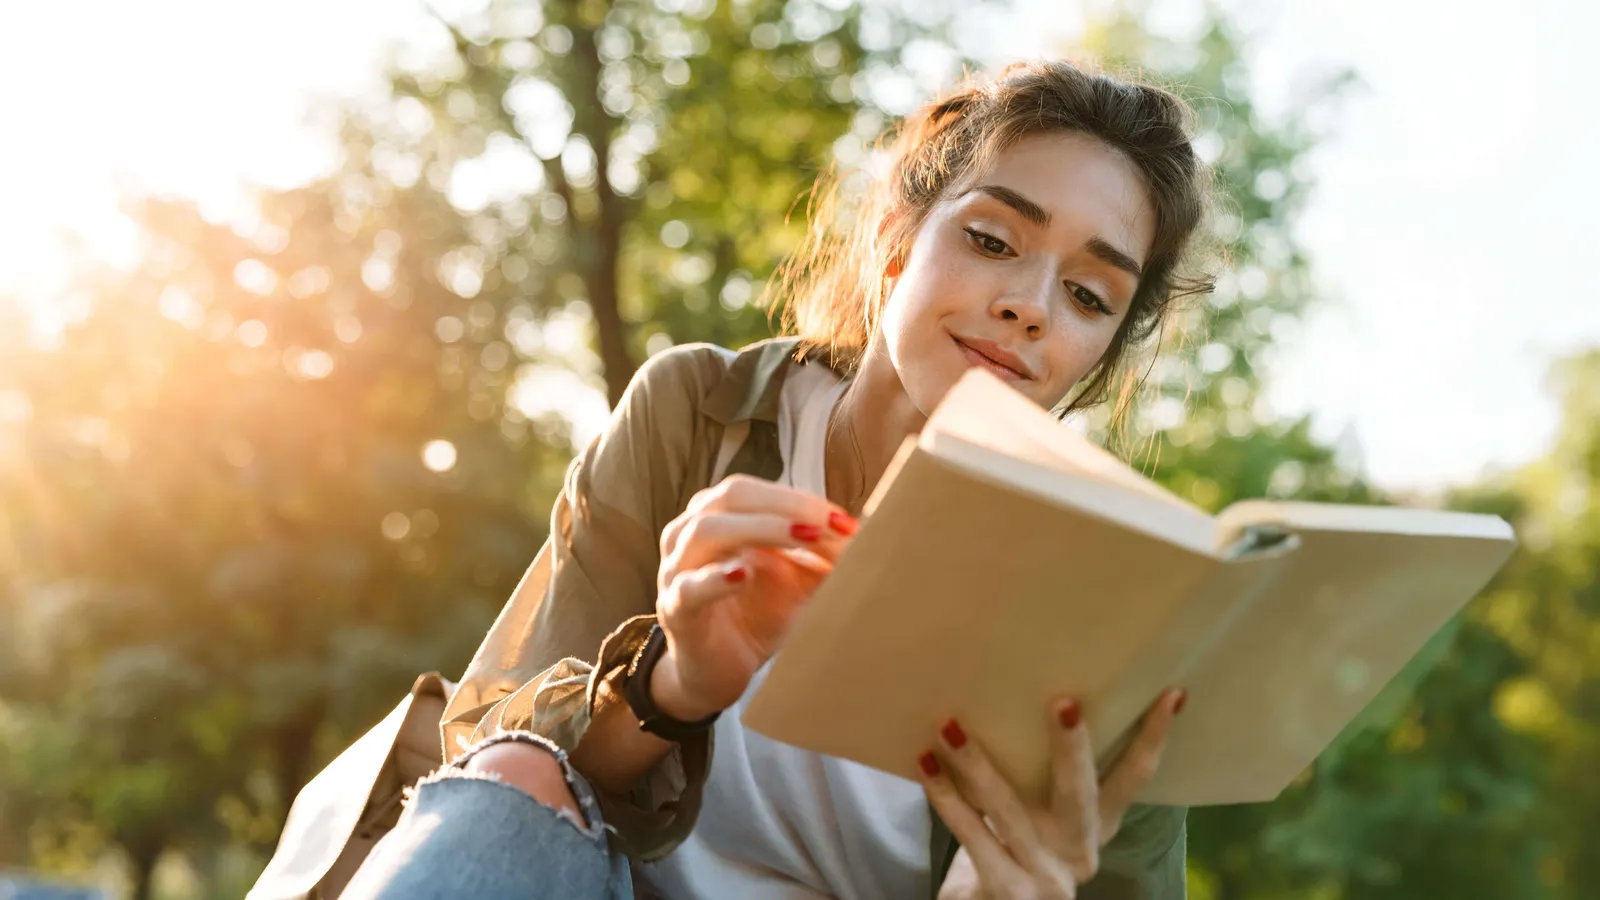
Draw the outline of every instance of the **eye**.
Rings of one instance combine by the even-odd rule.
[[[1112,315],[1112,311],[1108,304],[1097,294],[1082,285],[1066,282],[1066,286],[1076,302],[1080,304],[1086,310],[1107,316]]]
[[[991,235],[973,228],[964,228],[965,232],[969,235],[972,242],[984,252],[996,256],[1002,256],[1011,253],[1011,248],[1005,242]]]

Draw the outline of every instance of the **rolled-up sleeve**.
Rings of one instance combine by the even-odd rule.
[[[1187,808],[1181,807],[1136,805],[1128,811],[1120,830],[1102,853],[1100,871],[1081,889],[1082,900],[1183,900],[1186,896],[1186,828]]]
[[[550,536],[478,650],[450,704],[443,721],[444,756],[449,760],[475,741],[503,730],[521,729],[544,735],[570,751],[578,745],[595,713],[602,682],[617,677],[641,645],[653,621],[660,533],[710,474],[705,447],[715,447],[718,439],[705,430],[720,427],[699,414],[701,400],[727,367],[720,350],[703,346],[679,348],[654,357],[635,377],[604,432],[573,462],[552,513]],[[688,834],[696,817],[711,750],[709,736],[680,746],[626,795],[600,795],[604,815],[624,853],[649,860],[665,854]]]

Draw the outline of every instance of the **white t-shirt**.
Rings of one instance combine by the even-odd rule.
[[[740,701],[722,714],[715,726],[715,752],[696,828],[681,846],[660,862],[634,865],[634,874],[648,893],[670,900],[793,900],[902,898],[926,895],[929,885],[931,820],[920,784],[853,763],[776,742],[742,726],[742,710],[766,672],[762,669]],[[794,367],[785,381],[780,403],[779,438],[784,467],[781,483],[826,496],[825,455],[827,421],[845,385],[823,365]]]

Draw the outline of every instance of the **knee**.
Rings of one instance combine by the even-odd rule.
[[[562,764],[546,749],[532,744],[515,741],[506,741],[486,747],[473,755],[462,769],[466,772],[489,776],[523,791],[547,806],[569,812],[581,823],[584,819],[575,797],[567,782]]]

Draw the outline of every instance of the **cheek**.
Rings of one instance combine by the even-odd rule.
[[[1041,396],[1036,399],[1045,407],[1053,407],[1064,401],[1076,385],[1089,375],[1104,357],[1115,337],[1117,327],[1111,322],[1089,325],[1081,321],[1075,323],[1069,322],[1063,327],[1058,327],[1047,351],[1048,369],[1052,374],[1050,385],[1041,385]]]
[[[937,329],[949,300],[949,285],[962,283],[949,264],[930,264],[929,260],[939,258],[941,254],[928,253],[926,247],[917,247],[908,257],[905,269],[890,283],[884,309],[883,326],[886,345],[897,358],[907,350],[915,352],[918,344],[926,342]]]
[[[928,290],[928,285],[914,272],[909,270],[892,285],[884,310],[883,327],[884,345],[903,383],[910,389],[925,369],[933,345],[941,330],[937,296]]]
[[[929,413],[965,370],[965,364],[955,349],[946,330],[947,321],[959,310],[961,298],[953,287],[970,281],[955,266],[911,264],[894,283],[884,309],[882,334],[885,350],[900,382],[913,404],[925,414]]]

